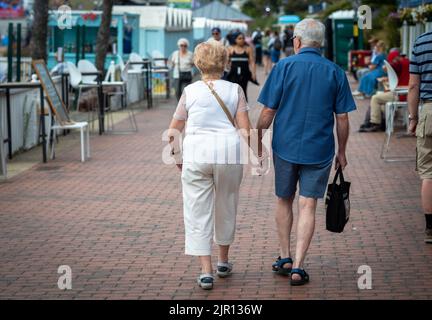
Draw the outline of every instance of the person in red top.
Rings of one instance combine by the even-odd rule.
[[[382,128],[382,112],[384,112],[386,103],[392,101],[394,98],[394,94],[387,89],[388,77],[384,77],[379,80],[384,84],[385,91],[378,92],[371,97],[371,101],[370,112],[367,113],[365,123],[360,128],[359,132],[376,132],[386,128]],[[401,55],[398,49],[392,49],[387,57],[387,60],[398,75],[398,87],[408,86],[409,78],[409,59],[405,55]],[[400,101],[406,101],[406,96],[400,96]]]

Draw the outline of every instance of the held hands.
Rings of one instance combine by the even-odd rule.
[[[262,147],[262,151],[255,155],[257,158],[259,165],[255,172],[260,176],[264,175],[267,171],[269,168],[269,160],[270,158],[268,150],[263,146]]]

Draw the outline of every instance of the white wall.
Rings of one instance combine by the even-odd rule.
[[[39,89],[20,89],[18,90],[11,91],[10,99],[11,103],[11,119],[12,141],[12,154],[20,150],[26,150],[36,146],[38,141],[39,125],[40,103]],[[7,138],[7,123],[6,100],[5,93],[0,93],[0,125],[4,138]],[[55,77],[53,80],[55,81],[57,89],[61,92],[61,82],[59,77]],[[6,154],[8,154],[8,144],[4,145]],[[48,121],[46,121],[46,133],[48,133]],[[48,108],[48,104],[45,100],[45,107]]]

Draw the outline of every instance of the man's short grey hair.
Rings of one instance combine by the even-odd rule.
[[[324,39],[325,33],[325,28],[324,24],[317,20],[309,18],[302,20],[296,24],[294,31],[294,36],[300,38],[303,46],[308,47],[319,47],[323,46]]]

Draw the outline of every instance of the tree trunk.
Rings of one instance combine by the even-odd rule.
[[[103,0],[103,3],[101,24],[99,28],[97,36],[96,49],[96,66],[98,70],[102,71],[104,70],[105,60],[107,53],[108,48],[110,41],[110,27],[111,23],[112,13],[113,4],[114,0]]]
[[[44,0],[35,0],[33,8],[34,8],[34,18],[31,33],[32,35],[30,45],[31,51],[31,55],[33,59],[43,59],[47,62],[47,46],[48,24],[48,1]]]

